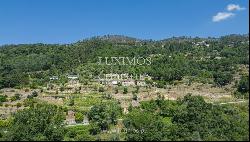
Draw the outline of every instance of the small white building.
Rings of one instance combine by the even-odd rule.
[[[213,59],[221,60],[223,58],[218,56]]]
[[[68,75],[67,78],[69,79],[69,83],[72,84],[78,84],[79,83],[79,79],[78,75]]]
[[[54,76],[50,77],[50,80],[58,80],[59,79],[58,76]]]
[[[112,85],[118,85],[118,81],[116,80],[114,80],[110,83],[112,83]]]
[[[69,111],[68,112],[68,113],[66,117],[66,122],[68,125],[72,125],[76,124],[75,117],[75,112],[71,110]]]
[[[125,86],[134,86],[135,85],[135,81],[133,80],[124,80],[123,82],[122,80],[122,85]]]
[[[68,79],[77,80],[78,78],[78,76],[76,75],[68,75],[67,77]]]
[[[87,116],[84,116],[83,125],[89,125],[89,121]]]
[[[146,86],[146,82],[144,81],[137,81],[137,85],[140,86]]]

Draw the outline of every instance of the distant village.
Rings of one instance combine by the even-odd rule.
[[[127,87],[132,86],[130,87],[137,86],[146,87],[146,80],[151,80],[151,78],[148,74],[138,75],[129,75],[128,73],[120,74],[115,73],[112,73],[108,74],[104,74],[97,76],[93,81],[101,85],[108,86],[114,86],[112,87],[118,86],[122,86]],[[85,88],[83,89],[81,88],[81,84],[79,81],[79,75],[67,75],[68,83],[68,85],[60,92],[65,93],[74,93],[78,91],[80,93],[84,93],[89,89]],[[84,120],[80,123],[76,123],[75,118],[75,112],[72,110],[68,110],[65,122],[68,125],[89,125],[89,122],[87,116],[84,116]],[[121,106],[123,109],[123,113],[127,115],[128,111],[129,104],[122,99],[121,100]],[[51,83],[49,83],[47,87],[48,88],[47,92],[54,93],[56,93],[56,90],[60,90],[60,86],[55,86],[55,83],[52,90],[52,88],[50,88]],[[129,103],[133,106],[131,107],[136,107],[140,105],[139,101],[133,100]],[[59,80],[59,76],[52,76],[51,75],[50,80],[51,81]]]
[[[130,86],[146,86],[146,80],[151,80],[151,78],[148,74],[130,75],[128,73],[120,74],[115,73],[112,73],[108,74],[103,74],[98,76],[94,78],[94,81],[99,83],[103,85],[113,85]],[[68,75],[67,77],[69,81],[70,84],[75,84],[79,83],[79,76],[77,75]],[[60,78],[58,76],[54,76],[50,77],[50,81],[57,80]]]

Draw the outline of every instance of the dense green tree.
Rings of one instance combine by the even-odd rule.
[[[84,118],[84,117],[83,113],[79,112],[76,112],[75,115],[75,119],[77,123],[79,123],[83,122]]]
[[[78,125],[80,126],[68,127],[65,129],[64,141],[94,141],[95,139],[91,134],[90,136],[90,131],[89,133],[90,127],[88,126]]]
[[[189,96],[185,96],[183,100],[179,101],[179,104],[182,106],[173,117],[172,122],[174,126],[169,136],[173,140],[192,140],[196,139],[207,140],[247,140],[248,133],[249,129],[248,123],[248,119],[246,116],[242,116],[238,111],[239,110],[234,109],[230,106],[225,106],[215,105],[209,104],[204,101],[202,97],[198,96],[193,96],[187,95]]]
[[[7,95],[0,95],[0,103],[8,101],[7,100]]]
[[[88,114],[89,120],[94,123],[96,123],[98,127],[102,130],[108,130],[110,125],[112,124],[116,124],[117,123],[117,119],[120,114],[121,116],[121,110],[120,106],[116,103],[112,102],[109,102],[105,103],[101,103],[103,104],[93,106]]]
[[[220,86],[224,86],[230,83],[231,82],[233,77],[232,74],[228,73],[227,73],[218,72],[214,73],[214,80],[216,84],[216,85]]]
[[[237,90],[242,93],[246,93],[249,92],[249,76],[243,76],[240,81],[238,86]]]
[[[154,113],[158,108],[157,103],[153,100],[149,101],[146,101],[141,103],[141,108],[145,110],[146,111]]]
[[[8,131],[6,138],[7,140],[18,141],[25,140],[29,141],[36,140],[48,140],[55,141],[62,140],[63,138],[64,129],[62,124],[64,119],[62,111],[57,106],[45,104],[39,104],[35,107],[34,107],[18,112],[14,115],[13,123]]]
[[[163,132],[163,130],[164,126],[161,118],[160,117],[148,112],[143,112],[139,110],[136,109],[129,113],[127,117],[126,117],[124,121],[124,125],[126,129],[126,140],[131,141],[160,141],[163,137],[164,130]]]

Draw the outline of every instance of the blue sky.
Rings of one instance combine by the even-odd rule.
[[[109,34],[119,34],[144,39],[153,39],[157,40],[167,38],[174,36],[197,36],[206,37],[211,36],[216,37],[228,34],[243,34],[248,33],[249,17],[249,0],[0,0],[0,45],[7,44],[32,43],[72,43],[82,39],[94,36]],[[229,9],[228,6],[229,4],[234,4]]]

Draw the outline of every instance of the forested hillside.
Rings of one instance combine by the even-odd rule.
[[[218,38],[205,38],[175,37],[158,41],[144,40],[118,35],[109,35],[82,40],[76,43],[59,45],[55,44],[33,44],[5,45],[0,47],[0,141],[111,141],[203,141],[226,141],[249,140],[249,35],[231,35]],[[96,77],[101,74],[115,75],[120,74],[138,74],[149,75],[151,78],[139,79],[112,79],[104,82]],[[114,57],[127,57],[131,59],[143,58],[152,59],[145,64],[127,62],[128,64],[107,63],[103,60],[100,64],[100,59],[108,59]]]
[[[218,38],[192,38],[186,37],[172,38],[160,41],[146,40],[140,40],[128,37],[115,35],[109,35],[107,36],[90,38],[76,43],[63,45],[49,44],[32,44],[10,45],[5,45],[0,48],[0,88],[9,87],[18,87],[30,85],[32,83],[36,85],[43,85],[52,75],[63,76],[66,74],[80,74],[82,78],[90,73],[94,76],[98,75],[102,71],[105,73],[125,73],[149,74],[158,85],[158,87],[164,87],[165,84],[171,83],[175,80],[180,80],[185,76],[189,76],[193,80],[212,83],[221,86],[228,84],[232,79],[233,75],[239,70],[242,65],[249,66],[249,35],[231,35]],[[98,57],[106,57],[116,56],[131,57],[152,57],[152,64],[149,66],[145,65],[139,66],[130,66],[118,65],[110,67],[97,65]]]

